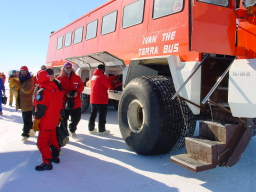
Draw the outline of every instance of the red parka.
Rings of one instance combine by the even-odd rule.
[[[35,118],[40,119],[38,140],[37,144],[40,151],[42,155],[42,159],[44,163],[51,163],[51,159],[53,158],[51,147],[53,147],[57,150],[61,149],[60,148],[57,138],[56,129],[60,121],[61,116],[61,112],[63,108],[64,93],[61,89],[60,83],[55,81],[51,81],[47,71],[41,70],[37,76],[37,82],[39,86],[39,89],[36,94],[34,102],[35,106]]]
[[[38,79],[39,89],[36,94],[36,97],[34,101],[35,111],[35,117],[42,120],[40,120],[40,125],[39,129],[42,130],[42,129],[47,130],[55,130],[60,121],[61,116],[61,112],[63,109],[63,105],[64,93],[61,89],[57,82],[50,81],[48,74],[45,70],[45,72],[41,71],[38,76],[39,76]]]
[[[96,69],[91,79],[91,88],[90,103],[93,104],[108,104],[108,90],[111,86],[110,82],[108,78],[101,69]]]
[[[59,79],[64,89],[65,95],[65,101],[67,100],[67,96],[71,91],[75,91],[77,92],[77,96],[76,96],[74,101],[74,105],[73,109],[76,109],[81,107],[82,105],[81,93],[83,92],[84,88],[84,83],[78,75],[77,75],[73,72],[72,71],[69,78],[66,73],[64,73],[58,77],[58,81]]]

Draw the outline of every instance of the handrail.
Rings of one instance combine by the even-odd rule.
[[[229,66],[224,72],[218,79],[214,85],[203,100],[202,103],[203,104],[205,104],[209,99],[213,93],[222,81],[228,72],[229,72],[230,68],[231,67],[234,60],[233,60]]]

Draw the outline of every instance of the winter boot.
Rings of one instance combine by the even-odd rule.
[[[75,132],[71,132],[71,136],[73,139],[77,139],[78,138]]]
[[[52,160],[52,162],[57,164],[60,163],[60,158],[58,157],[54,157],[56,158],[52,158],[51,162]]]
[[[60,150],[56,148],[56,147],[52,145],[51,148],[52,153],[52,157],[51,161],[54,163],[60,163],[60,157],[59,159]]]
[[[53,169],[51,168],[53,168],[51,163],[47,163],[49,164],[43,162],[43,163],[35,167],[35,170],[38,171],[51,170]]]
[[[67,135],[63,140],[63,146],[65,146],[69,141],[69,137]]]
[[[93,129],[94,130],[89,130],[89,133],[92,134],[97,134],[97,130]]]
[[[30,129],[29,134],[30,137],[34,137],[35,135],[35,131],[32,129]]]

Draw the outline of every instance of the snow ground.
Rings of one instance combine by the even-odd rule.
[[[77,132],[79,139],[78,141],[71,139],[70,143],[62,149],[61,160],[60,164],[54,164],[53,171],[35,172],[34,167],[41,162],[41,157],[36,145],[36,138],[32,136],[26,144],[21,142],[21,132],[22,126],[21,113],[12,108],[4,106],[4,116],[0,117],[0,192],[17,192],[19,191],[34,192],[123,192],[207,192],[211,191],[218,192],[252,192],[256,190],[256,160],[255,156],[256,148],[256,141],[255,136],[251,141],[245,153],[239,163],[231,168],[219,168],[199,173],[194,173],[175,164],[169,161],[169,156],[173,153],[157,156],[140,156],[129,150],[121,137],[117,123],[117,115],[115,111],[109,111],[107,122],[107,129],[111,131],[111,135],[107,137],[101,137],[89,134],[87,129],[89,113],[84,114],[78,128]],[[181,150],[174,153],[181,153]]]

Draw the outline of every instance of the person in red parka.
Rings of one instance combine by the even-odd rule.
[[[39,89],[36,94],[34,102],[35,110],[34,114],[36,119],[40,119],[39,130],[39,134],[37,144],[42,156],[43,163],[35,167],[36,171],[51,170],[52,168],[51,162],[59,163],[59,154],[60,148],[57,137],[56,133],[56,129],[59,123],[61,118],[61,114],[63,107],[64,92],[62,90],[61,83],[54,79],[54,72],[50,69],[46,70],[42,70],[38,72],[37,76],[37,80],[39,87]]]
[[[84,83],[79,76],[75,74],[72,68],[72,64],[68,62],[64,65],[62,72],[58,78],[59,79],[64,89],[65,95],[65,106],[64,117],[63,117],[61,125],[65,131],[67,136],[69,135],[68,131],[67,122],[70,115],[71,117],[71,122],[69,125],[69,129],[73,138],[77,137],[75,133],[78,124],[81,118],[82,95],[82,93],[84,89]]]
[[[99,114],[98,129],[99,133],[103,135],[109,132],[105,130],[105,128],[107,112],[108,98],[108,90],[111,86],[110,82],[107,76],[104,74],[105,70],[105,66],[101,64],[102,65],[98,65],[98,67],[95,71],[91,79],[91,90],[90,101],[92,108],[91,117],[90,115],[89,124],[89,130],[91,133],[95,133],[95,121],[97,114],[98,112]]]

